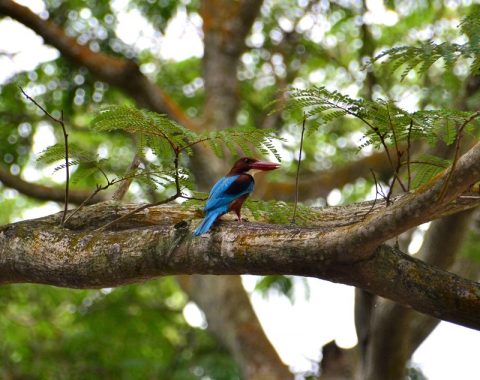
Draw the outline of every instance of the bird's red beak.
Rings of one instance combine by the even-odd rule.
[[[259,170],[264,171],[269,171],[277,169],[280,167],[280,164],[271,162],[263,161],[256,161],[250,165],[251,169]]]

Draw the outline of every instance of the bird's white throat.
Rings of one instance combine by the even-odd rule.
[[[258,173],[261,172],[262,172],[262,170],[256,169],[251,169],[246,172],[246,173],[252,176],[253,176]]]

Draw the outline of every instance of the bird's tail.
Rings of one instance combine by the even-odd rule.
[[[212,211],[206,215],[204,219],[194,232],[194,236],[198,236],[208,232],[215,221],[221,214],[221,212],[217,211]]]

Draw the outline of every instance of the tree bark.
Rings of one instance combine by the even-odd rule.
[[[349,232],[341,227],[352,221],[351,216],[364,213],[367,205],[351,205],[348,214],[344,208],[339,208],[336,220],[320,221],[316,227],[302,227],[246,223],[239,230],[237,222],[223,222],[208,235],[193,239],[190,232],[194,228],[187,220],[192,218],[193,214],[176,206],[168,206],[152,208],[117,225],[118,231],[97,232],[93,229],[133,208],[125,206],[114,206],[105,203],[87,207],[72,219],[69,230],[58,226],[60,214],[36,220],[20,222],[2,227],[0,231],[0,283],[32,282],[70,287],[89,288],[106,287],[141,281],[163,275],[184,274],[285,274],[316,277],[359,287],[430,315],[469,327],[480,329],[480,284],[443,271],[388,246],[382,245],[366,256],[354,254],[347,260],[337,247]],[[333,207],[323,217],[336,213]]]
[[[263,1],[253,0],[240,0],[236,1],[226,0],[202,0],[201,15],[203,20],[204,42],[204,54],[203,65],[206,95],[206,100],[204,114],[206,126],[218,129],[229,128],[235,126],[235,120],[239,105],[239,101],[237,71],[239,59],[246,47],[245,40],[259,11]]]
[[[358,378],[365,379],[404,378],[408,361],[421,343],[426,339],[439,323],[439,319],[419,313],[387,300],[372,295],[368,296],[363,290],[357,290],[355,304],[356,308],[361,316],[356,316],[356,325],[360,351],[362,360],[357,371]],[[438,220],[433,222],[429,230],[425,236],[423,245],[417,257],[429,264],[434,265],[445,270],[451,270],[455,273],[467,278],[473,278],[468,276],[464,266],[454,264],[466,236],[471,214],[471,210]],[[478,89],[479,82],[475,80],[476,76],[470,76],[467,80],[465,95],[460,98],[457,107],[468,111],[468,106],[465,100],[471,98]],[[453,145],[447,146],[440,141],[435,148],[433,154],[446,158],[452,155]],[[372,39],[367,26],[362,24],[362,31],[364,35],[364,49],[371,48],[363,54],[372,57]],[[367,95],[371,93],[375,77],[367,76]]]
[[[386,374],[393,379],[405,377],[406,366],[409,359],[418,345],[412,346],[412,338],[421,335],[425,338],[438,323],[438,319],[430,317],[430,323],[425,316],[417,313],[413,310],[387,300],[377,299],[374,314],[371,321],[371,329],[365,359],[362,378],[369,380],[383,379]],[[419,257],[429,264],[446,270],[452,265],[466,234],[470,211],[467,211],[434,221],[425,238],[425,242]],[[422,320],[421,324],[416,322],[417,319]]]

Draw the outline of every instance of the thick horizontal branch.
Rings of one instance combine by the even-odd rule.
[[[199,128],[169,96],[143,74],[135,62],[111,56],[90,50],[88,46],[79,44],[75,38],[69,37],[61,27],[50,21],[42,19],[28,8],[9,0],[0,0],[0,15],[6,15],[30,28],[43,38],[46,42],[59,50],[61,54],[76,64],[87,68],[95,77],[112,85],[120,87],[137,101],[139,105],[160,113],[165,113],[188,128],[194,130]]]
[[[24,180],[18,176],[12,175],[4,166],[0,165],[0,182],[5,186],[16,190],[21,194],[32,197],[39,200],[43,200],[59,202],[64,202],[65,198],[65,190],[62,188],[53,187],[32,183]],[[69,197],[69,201],[74,204],[80,204],[91,195],[92,191],[78,190],[70,190]],[[97,194],[91,201],[90,203],[94,203],[107,200],[107,198],[102,194]]]
[[[345,208],[341,208],[337,223],[330,219],[334,213],[330,208],[326,223],[314,227],[303,228],[295,226],[243,223],[240,229],[237,222],[222,222],[210,233],[198,238],[192,238],[194,212],[175,206],[166,206],[149,209],[119,225],[116,231],[95,232],[94,228],[130,210],[133,206],[121,206],[104,203],[85,208],[78,217],[74,217],[70,229],[61,228],[58,223],[60,215],[3,226],[0,230],[0,283],[31,282],[78,288],[107,287],[145,280],[159,276],[182,274],[283,274],[309,276],[359,287],[414,308],[420,312],[480,330],[480,285],[435,268],[387,246],[382,246],[366,259],[346,262],[332,245],[328,238],[335,225],[348,223]],[[355,206],[351,206],[350,215],[356,215]]]
[[[339,254],[344,254],[347,261],[351,255],[365,258],[380,244],[417,225],[436,218],[449,207],[454,206],[462,192],[467,191],[472,185],[480,179],[480,143],[478,143],[457,160],[454,170],[450,167],[416,191],[399,198],[391,205],[382,211],[373,213],[362,222],[350,228],[335,231],[330,238],[337,247]]]

